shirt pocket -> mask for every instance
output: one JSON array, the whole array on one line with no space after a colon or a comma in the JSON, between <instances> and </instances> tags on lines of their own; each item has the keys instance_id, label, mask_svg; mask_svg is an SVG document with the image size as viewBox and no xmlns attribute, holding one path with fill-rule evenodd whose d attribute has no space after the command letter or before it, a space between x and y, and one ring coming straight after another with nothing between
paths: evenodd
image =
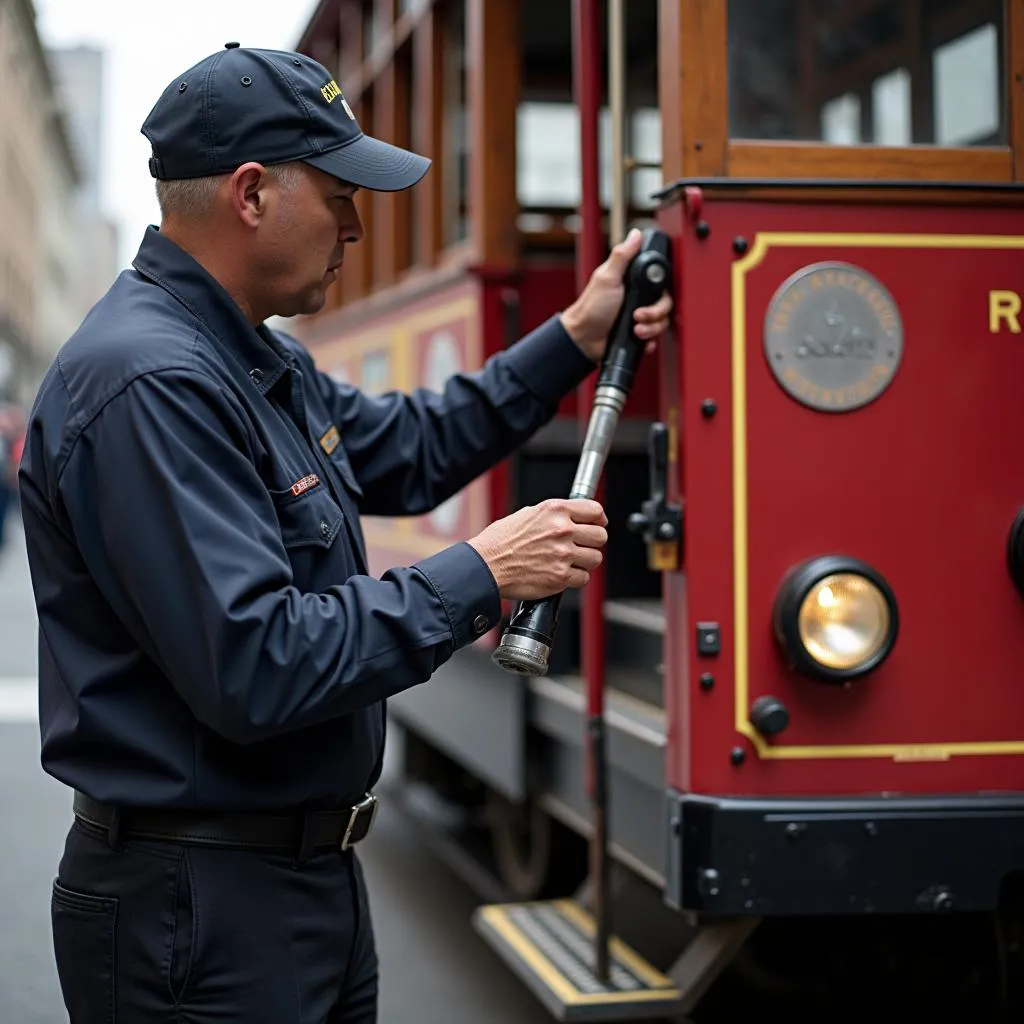
<instances>
[{"instance_id":1,"label":"shirt pocket","mask_svg":"<svg viewBox=\"0 0 1024 1024\"><path fill-rule=\"evenodd\" d=\"M321 483L314 488L296 496L291 490L271 492L281 531L282 540L285 548L315 547L328 549L332 547L344 525L344 513L325 486Z\"/></svg>"},{"instance_id":2,"label":"shirt pocket","mask_svg":"<svg viewBox=\"0 0 1024 1024\"><path fill-rule=\"evenodd\" d=\"M329 458L332 464L337 470L349 492L353 494L357 502L363 495L363 490L356 478L348 458L340 444Z\"/></svg>"}]
</instances>

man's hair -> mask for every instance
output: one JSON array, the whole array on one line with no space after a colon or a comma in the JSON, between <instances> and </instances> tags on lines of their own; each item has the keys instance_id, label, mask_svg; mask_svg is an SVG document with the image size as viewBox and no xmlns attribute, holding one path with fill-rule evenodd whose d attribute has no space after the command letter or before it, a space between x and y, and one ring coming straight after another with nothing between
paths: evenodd
<instances>
[{"instance_id":1,"label":"man's hair","mask_svg":"<svg viewBox=\"0 0 1024 1024\"><path fill-rule=\"evenodd\" d=\"M165 220L171 216L188 221L203 216L210 210L220 185L229 174L197 178L169 180L157 180L156 193L161 215ZM292 189L297 185L301 172L296 162L266 166L267 172L286 189Z\"/></svg>"}]
</instances>

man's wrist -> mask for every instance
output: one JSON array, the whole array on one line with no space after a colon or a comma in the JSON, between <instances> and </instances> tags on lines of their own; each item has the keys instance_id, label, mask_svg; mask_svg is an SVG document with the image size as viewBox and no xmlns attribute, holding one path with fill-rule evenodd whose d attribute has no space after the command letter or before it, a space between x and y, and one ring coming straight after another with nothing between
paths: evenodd
<instances>
[{"instance_id":1,"label":"man's wrist","mask_svg":"<svg viewBox=\"0 0 1024 1024\"><path fill-rule=\"evenodd\" d=\"M486 542L482 542L477 538L473 538L467 541L468 546L473 549L490 572L500 593L502 593L509 581L505 569L505 560L501 558L500 553L492 549Z\"/></svg>"},{"instance_id":2,"label":"man's wrist","mask_svg":"<svg viewBox=\"0 0 1024 1024\"><path fill-rule=\"evenodd\" d=\"M559 316L559 320L567 335L584 354L593 361L597 361L588 349L588 339L585 332L584 322L573 304L566 308Z\"/></svg>"}]
</instances>

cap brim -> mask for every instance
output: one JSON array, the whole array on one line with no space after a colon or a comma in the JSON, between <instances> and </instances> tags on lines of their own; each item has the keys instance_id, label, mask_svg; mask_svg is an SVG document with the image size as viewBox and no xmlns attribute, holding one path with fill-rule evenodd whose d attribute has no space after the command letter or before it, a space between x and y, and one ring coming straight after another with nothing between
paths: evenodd
<instances>
[{"instance_id":1,"label":"cap brim","mask_svg":"<svg viewBox=\"0 0 1024 1024\"><path fill-rule=\"evenodd\" d=\"M357 138L330 152L304 158L304 162L349 183L369 190L390 192L403 190L417 183L431 166L430 159L361 133Z\"/></svg>"}]
</instances>

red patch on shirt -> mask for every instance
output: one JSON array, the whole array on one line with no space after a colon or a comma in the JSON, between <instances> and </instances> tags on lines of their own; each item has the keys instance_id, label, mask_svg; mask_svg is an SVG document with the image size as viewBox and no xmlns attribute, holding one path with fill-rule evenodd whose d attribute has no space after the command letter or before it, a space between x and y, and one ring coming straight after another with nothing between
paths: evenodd
<instances>
[{"instance_id":1,"label":"red patch on shirt","mask_svg":"<svg viewBox=\"0 0 1024 1024\"><path fill-rule=\"evenodd\" d=\"M297 496L314 487L318 486L320 482L319 477L315 474L311 474L302 478L293 484L290 489L293 495Z\"/></svg>"}]
</instances>

